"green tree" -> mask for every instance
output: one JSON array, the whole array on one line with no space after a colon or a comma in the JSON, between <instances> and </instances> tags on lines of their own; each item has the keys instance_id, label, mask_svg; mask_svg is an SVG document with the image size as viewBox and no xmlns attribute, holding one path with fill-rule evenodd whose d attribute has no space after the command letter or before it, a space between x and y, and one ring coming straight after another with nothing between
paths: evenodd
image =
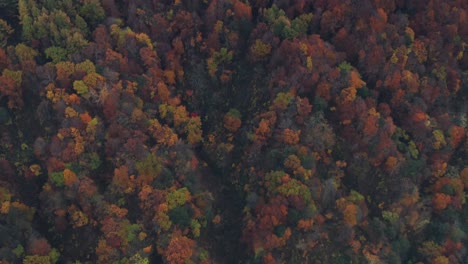
<instances>
[{"instance_id":1,"label":"green tree","mask_svg":"<svg viewBox=\"0 0 468 264\"><path fill-rule=\"evenodd\" d=\"M78 81L74 81L73 86L74 90L78 93L77 94L83 95L88 93L89 92L89 88L83 81L79 80Z\"/></svg>"},{"instance_id":2,"label":"green tree","mask_svg":"<svg viewBox=\"0 0 468 264\"><path fill-rule=\"evenodd\" d=\"M24 41L29 41L33 40L34 36L33 35L34 29L33 25L33 21L32 17L28 16L25 16L21 21L22 26L23 24L23 29L21 33Z\"/></svg>"},{"instance_id":3,"label":"green tree","mask_svg":"<svg viewBox=\"0 0 468 264\"><path fill-rule=\"evenodd\" d=\"M15 53L21 62L22 62L30 60L34 60L38 53L37 51L27 46L22 43L19 43L15 48Z\"/></svg>"},{"instance_id":4,"label":"green tree","mask_svg":"<svg viewBox=\"0 0 468 264\"><path fill-rule=\"evenodd\" d=\"M63 172L51 172L53 173L49 173L49 177L52 183L58 187L60 187L64 186L64 176Z\"/></svg>"},{"instance_id":5,"label":"green tree","mask_svg":"<svg viewBox=\"0 0 468 264\"><path fill-rule=\"evenodd\" d=\"M54 63L57 63L63 61L65 61L67 58L68 53L66 49L65 49L61 47L54 46L50 47L45 50L45 54L47 58L52 59L53 64Z\"/></svg>"},{"instance_id":6,"label":"green tree","mask_svg":"<svg viewBox=\"0 0 468 264\"><path fill-rule=\"evenodd\" d=\"M168 214L172 223L178 225L182 228L190 227L191 223L191 217L192 213L189 207L183 206L185 207L177 207L173 209L168 211Z\"/></svg>"},{"instance_id":7,"label":"green tree","mask_svg":"<svg viewBox=\"0 0 468 264\"><path fill-rule=\"evenodd\" d=\"M177 190L168 194L166 199L168 204L168 208L171 209L184 205L190 197L190 193L188 189L185 187Z\"/></svg>"},{"instance_id":8,"label":"green tree","mask_svg":"<svg viewBox=\"0 0 468 264\"><path fill-rule=\"evenodd\" d=\"M16 85L21 86L22 80L22 71L13 71L8 69L4 69L2 73L3 76L9 77L15 81Z\"/></svg>"},{"instance_id":9,"label":"green tree","mask_svg":"<svg viewBox=\"0 0 468 264\"><path fill-rule=\"evenodd\" d=\"M67 36L66 41L66 48L70 55L78 52L82 50L84 47L88 45L88 42L80 32L74 32L74 33Z\"/></svg>"},{"instance_id":10,"label":"green tree","mask_svg":"<svg viewBox=\"0 0 468 264\"><path fill-rule=\"evenodd\" d=\"M52 262L49 256L44 256L35 255L31 256L26 256L23 260L23 264L51 264Z\"/></svg>"},{"instance_id":11,"label":"green tree","mask_svg":"<svg viewBox=\"0 0 468 264\"><path fill-rule=\"evenodd\" d=\"M13 29L5 20L1 19L0 20L0 48L6 47L8 39L11 34L13 34L14 30ZM1 10L1 6L0 8Z\"/></svg>"},{"instance_id":12,"label":"green tree","mask_svg":"<svg viewBox=\"0 0 468 264\"><path fill-rule=\"evenodd\" d=\"M90 0L92 1L85 1L88 3L86 3L80 8L79 12L80 16L84 18L91 27L93 28L95 27L105 19L105 12L101 5L99 1L95 0Z\"/></svg>"},{"instance_id":13,"label":"green tree","mask_svg":"<svg viewBox=\"0 0 468 264\"><path fill-rule=\"evenodd\" d=\"M158 177L162 169L161 163L157 156L153 153L151 153L142 161L136 163L136 168L138 172L141 177L148 177L153 178Z\"/></svg>"}]
</instances>

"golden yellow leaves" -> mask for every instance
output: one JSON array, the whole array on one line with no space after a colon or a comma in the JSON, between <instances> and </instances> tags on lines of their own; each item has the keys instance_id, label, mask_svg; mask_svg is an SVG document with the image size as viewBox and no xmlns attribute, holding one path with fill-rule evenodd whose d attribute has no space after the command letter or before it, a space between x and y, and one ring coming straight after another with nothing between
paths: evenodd
<instances>
[{"instance_id":1,"label":"golden yellow leaves","mask_svg":"<svg viewBox=\"0 0 468 264\"><path fill-rule=\"evenodd\" d=\"M39 176L41 173L41 169L40 165L36 164L34 164L30 166L29 169L35 176Z\"/></svg>"},{"instance_id":2,"label":"golden yellow leaves","mask_svg":"<svg viewBox=\"0 0 468 264\"><path fill-rule=\"evenodd\" d=\"M351 102L355 100L357 93L357 89L362 87L366 85L366 83L362 80L357 72L353 71L350 72L349 87L345 88L346 89L341 90L340 97L340 103L342 104L346 104Z\"/></svg>"},{"instance_id":3,"label":"golden yellow leaves","mask_svg":"<svg viewBox=\"0 0 468 264\"><path fill-rule=\"evenodd\" d=\"M176 144L178 140L178 135L173 132L171 128L166 125L161 125L157 119L155 119L151 121L150 125L149 130L152 134L154 139L156 140L158 144L160 144L168 146L172 146Z\"/></svg>"},{"instance_id":4,"label":"golden yellow leaves","mask_svg":"<svg viewBox=\"0 0 468 264\"><path fill-rule=\"evenodd\" d=\"M86 214L84 213L75 206L73 204L68 210L69 216L70 214L70 219L72 223L74 228L78 228L88 224L89 220Z\"/></svg>"},{"instance_id":5,"label":"golden yellow leaves","mask_svg":"<svg viewBox=\"0 0 468 264\"><path fill-rule=\"evenodd\" d=\"M255 59L261 59L267 56L271 53L271 45L269 44L265 44L262 40L258 39L257 39L253 45L251 46L250 50Z\"/></svg>"}]
</instances>

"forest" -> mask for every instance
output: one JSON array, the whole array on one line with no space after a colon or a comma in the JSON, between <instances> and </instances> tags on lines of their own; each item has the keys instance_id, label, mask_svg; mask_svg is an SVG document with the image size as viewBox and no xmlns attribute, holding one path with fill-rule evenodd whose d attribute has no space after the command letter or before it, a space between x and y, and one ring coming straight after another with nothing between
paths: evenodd
<instances>
[{"instance_id":1,"label":"forest","mask_svg":"<svg viewBox=\"0 0 468 264\"><path fill-rule=\"evenodd\" d=\"M322 264L371 263L448 264L468 264L468 205L468 0L40 0L0 0L0 264L77 264L84 263L135 264L163 263L174 264L246 263L251 264L313 263Z\"/></svg>"}]
</instances>

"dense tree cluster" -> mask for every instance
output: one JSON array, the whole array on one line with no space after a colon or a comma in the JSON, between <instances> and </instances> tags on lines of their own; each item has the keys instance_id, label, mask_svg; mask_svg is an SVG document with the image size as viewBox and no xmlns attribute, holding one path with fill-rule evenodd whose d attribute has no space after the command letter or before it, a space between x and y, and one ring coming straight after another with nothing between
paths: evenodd
<instances>
[{"instance_id":1,"label":"dense tree cluster","mask_svg":"<svg viewBox=\"0 0 468 264\"><path fill-rule=\"evenodd\" d=\"M468 187L468 2L460 0L343 0L277 0L133 1L95 0L0 1L0 263L266 263L467 263L468 207L465 200Z\"/></svg>"}]
</instances>

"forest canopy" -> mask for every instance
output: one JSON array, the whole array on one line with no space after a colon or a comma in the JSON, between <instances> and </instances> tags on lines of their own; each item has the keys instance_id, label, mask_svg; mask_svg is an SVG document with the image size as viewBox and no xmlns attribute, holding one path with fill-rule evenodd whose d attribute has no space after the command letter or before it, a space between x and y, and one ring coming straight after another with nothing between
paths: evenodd
<instances>
[{"instance_id":1,"label":"forest canopy","mask_svg":"<svg viewBox=\"0 0 468 264\"><path fill-rule=\"evenodd\" d=\"M270 0L164 0L160 1L124 0L0 0L0 262L29 264L68 263L170 263L423 263L446 264L467 263L468 207L466 203L468 183L468 2L461 0Z\"/></svg>"}]
</instances>

